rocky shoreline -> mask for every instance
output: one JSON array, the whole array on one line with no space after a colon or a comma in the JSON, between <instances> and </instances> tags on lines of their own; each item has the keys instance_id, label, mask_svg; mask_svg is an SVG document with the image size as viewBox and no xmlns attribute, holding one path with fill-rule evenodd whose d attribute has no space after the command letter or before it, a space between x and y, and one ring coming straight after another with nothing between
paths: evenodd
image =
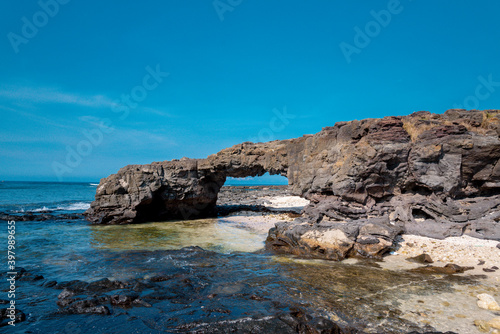
<instances>
[{"instance_id":1,"label":"rocky shoreline","mask_svg":"<svg viewBox=\"0 0 500 334\"><path fill-rule=\"evenodd\" d=\"M311 256L274 255L272 249L219 253L197 247L168 250L115 252L119 247L110 244L111 252L104 251L106 262L99 262L98 268L117 265L121 268L132 259L137 263L129 267L140 274L125 277L113 272L99 279L82 278L66 280L37 271L20 269L18 277L22 290L40 296L41 308L49 310L49 316L64 324L74 319L88 331L92 325L109 326L108 322L119 327L121 323L132 324L133 328L147 333L166 328L171 330L216 333L237 330L248 332L264 327L266 331L326 333L467 333L496 332L498 289L500 282L500 250L495 241L464 236L439 239L403 234L398 236L380 262L352 257L340 263L315 259ZM227 225L259 234L264 239L269 229L277 225L292 223L304 218L305 213L296 213L311 204L306 199L292 195L288 186L228 187L221 188L216 206L219 224ZM114 240L109 233L111 228L140 227L145 225L146 242L152 243L151 236L159 234L161 225L170 226L176 222L120 226L91 226L94 246L104 241L98 235ZM19 323L34 327L33 310L26 293L20 299L20 311L16 315ZM125 237L130 233L123 229L118 238L131 241ZM0 327L9 319L0 314ZM269 274L278 269L281 275ZM248 266L253 260L261 264ZM240 316L240 308L248 313ZM204 222L192 220L191 225ZM88 261L78 253L78 259Z\"/></svg>"},{"instance_id":2,"label":"rocky shoreline","mask_svg":"<svg viewBox=\"0 0 500 334\"><path fill-rule=\"evenodd\" d=\"M258 224L273 228L275 224L285 224L294 223L298 218L303 219L306 213L302 212L311 202L292 195L288 186L225 186L221 188L217 205L220 218L234 221L249 222L253 221ZM454 262L464 266L473 266L482 261L485 270L487 266L500 266L500 241L484 239L464 235L457 237L438 238L408 234L401 234L394 238L394 242L384 256L400 255L408 257L413 257L423 254L428 254L438 263ZM272 218L272 223L265 222Z\"/></svg>"},{"instance_id":3,"label":"rocky shoreline","mask_svg":"<svg viewBox=\"0 0 500 334\"><path fill-rule=\"evenodd\" d=\"M317 133L294 139L264 143L243 143L221 151L204 159L187 159L159 162L146 165L131 165L102 180L97 189L95 200L85 214L87 219L94 224L123 224L174 219L190 219L217 215L217 197L227 177L242 177L262 175L266 172L288 176L290 193L310 201L302 216L291 222L278 223L269 233L268 248L278 252L290 253L302 256L338 260L353 256L379 257L390 251L396 237L405 233L441 239L466 235L481 239L500 240L500 112L496 110L473 110L451 109L440 115L422 111L407 116L346 122L340 122Z\"/></svg>"},{"instance_id":4,"label":"rocky shoreline","mask_svg":"<svg viewBox=\"0 0 500 334\"><path fill-rule=\"evenodd\" d=\"M464 285L449 292L436 290L434 294L429 296L421 295L418 299L394 298L393 303L400 303L401 317L410 321L452 333L479 333L483 332L498 333L499 314L496 310L500 283L500 243L494 240L488 240L465 236L440 239L405 234L397 236L389 251L374 264L385 270L405 271L428 276L430 280L441 279L452 282L459 277L476 279L476 283ZM237 203L245 203L245 208L254 205L254 210L235 212L221 219L240 222L243 228L267 230L274 225L293 223L296 216L286 212L279 213L280 208L273 208L277 213L271 216L269 210L258 210L264 207L264 203L288 202L293 206L294 200L285 186L270 193L253 186L251 190L240 187L224 187L221 191L222 195L218 203L233 205L237 208ZM303 253L301 257L315 258ZM228 195L234 192L238 195ZM309 205L303 201L304 206Z\"/></svg>"}]
</instances>

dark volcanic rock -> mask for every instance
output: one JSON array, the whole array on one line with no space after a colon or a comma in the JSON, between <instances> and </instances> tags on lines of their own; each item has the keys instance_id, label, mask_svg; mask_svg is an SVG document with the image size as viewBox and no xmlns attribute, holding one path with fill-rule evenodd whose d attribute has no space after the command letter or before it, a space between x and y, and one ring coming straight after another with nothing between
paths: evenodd
<instances>
[{"instance_id":1,"label":"dark volcanic rock","mask_svg":"<svg viewBox=\"0 0 500 334\"><path fill-rule=\"evenodd\" d=\"M62 313L73 314L96 314L107 315L112 314L107 306L101 304L103 301L98 298L89 298L84 300L77 300L67 299L58 301L58 305L62 308L61 311Z\"/></svg>"},{"instance_id":2,"label":"dark volcanic rock","mask_svg":"<svg viewBox=\"0 0 500 334\"><path fill-rule=\"evenodd\" d=\"M131 165L102 180L97 190L96 199L86 213L87 219L96 224L138 223L150 220L185 219L214 215L218 192L228 177L258 176L267 172L287 176L291 193L310 199L312 203L304 209L303 216L292 223L279 224L270 231L267 243L269 249L303 255L339 260L350 255L378 257L389 250L398 234L405 233L437 238L466 235L481 238L500 240L500 127L499 110L471 111L453 109L441 115L418 111L410 116L340 122L316 134L294 139L264 143L243 143L221 151L204 159L186 159L153 163L149 165Z\"/></svg>"},{"instance_id":3,"label":"dark volcanic rock","mask_svg":"<svg viewBox=\"0 0 500 334\"><path fill-rule=\"evenodd\" d=\"M139 296L139 294L135 293L119 293L121 294L112 295L110 298L111 304L113 305L125 307L126 306L130 306Z\"/></svg>"},{"instance_id":4,"label":"dark volcanic rock","mask_svg":"<svg viewBox=\"0 0 500 334\"><path fill-rule=\"evenodd\" d=\"M75 214L51 214L44 212L28 212L23 214L15 213L17 214L4 213L0 212L0 220L11 221L36 221L59 220L76 220L84 218L83 214L73 213Z\"/></svg>"}]
</instances>

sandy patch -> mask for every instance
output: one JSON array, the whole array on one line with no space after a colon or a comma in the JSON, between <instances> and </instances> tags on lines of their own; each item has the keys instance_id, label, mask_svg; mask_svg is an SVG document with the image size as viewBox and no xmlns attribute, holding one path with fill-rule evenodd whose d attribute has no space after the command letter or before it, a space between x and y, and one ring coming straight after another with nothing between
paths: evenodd
<instances>
[{"instance_id":1,"label":"sandy patch","mask_svg":"<svg viewBox=\"0 0 500 334\"><path fill-rule=\"evenodd\" d=\"M420 267L424 265L406 261L407 258L416 256L426 252L434 261L433 266L443 266L448 263L452 263L462 266L471 266L475 268L462 274L454 274L458 276L465 276L482 275L483 278L478 279L475 284L465 285L454 284L453 292L435 291L433 295L420 296L398 301L402 317L414 322L430 325L440 331L452 331L458 333L483 333L473 323L478 320L489 321L495 317L496 313L488 310L481 309L477 304L477 295L487 293L500 302L500 269L493 272L485 272L483 268L488 269L495 266L500 268L500 249L496 248L498 241L477 239L468 236L452 237L441 240L411 235L403 235L400 239L398 248L392 255L386 256L381 264L383 268L391 270L405 270ZM446 276L440 275L429 275L429 279L439 279Z\"/></svg>"},{"instance_id":2,"label":"sandy patch","mask_svg":"<svg viewBox=\"0 0 500 334\"><path fill-rule=\"evenodd\" d=\"M303 208L310 203L310 201L301 197L297 196L278 196L274 197L263 197L264 201L265 199L264 205L271 210L281 210L292 211L300 213Z\"/></svg>"},{"instance_id":3,"label":"sandy patch","mask_svg":"<svg viewBox=\"0 0 500 334\"><path fill-rule=\"evenodd\" d=\"M292 221L296 218L291 216L287 213L282 213L278 212L274 213L264 212L240 211L224 217L217 218L222 222L232 224L236 227L248 229L254 231L255 233L267 235L269 230L275 226L275 224L281 221ZM298 196L267 196L258 198L264 201L264 206L272 211L286 211L300 213L304 207L309 204L310 201Z\"/></svg>"},{"instance_id":4,"label":"sandy patch","mask_svg":"<svg viewBox=\"0 0 500 334\"><path fill-rule=\"evenodd\" d=\"M430 255L436 266L441 266L448 263L452 263L464 266L474 266L475 270L466 272L469 274L486 274L492 277L496 277L497 282L500 282L500 269L495 273L488 273L482 270L495 266L500 268L500 249L495 246L499 244L499 241L479 239L467 236L455 237L451 237L441 240L418 236L410 235L404 235L400 238L399 245L395 253L405 257L413 257L425 253ZM478 264L482 262L485 264Z\"/></svg>"}]
</instances>

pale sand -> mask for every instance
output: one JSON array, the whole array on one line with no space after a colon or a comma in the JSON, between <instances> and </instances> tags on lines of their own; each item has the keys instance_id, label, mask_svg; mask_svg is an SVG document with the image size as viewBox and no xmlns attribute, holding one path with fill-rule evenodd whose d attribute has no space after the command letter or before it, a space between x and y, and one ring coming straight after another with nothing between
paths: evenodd
<instances>
[{"instance_id":1,"label":"pale sand","mask_svg":"<svg viewBox=\"0 0 500 334\"><path fill-rule=\"evenodd\" d=\"M306 199L302 198L298 196L279 196L271 197L262 197L265 201L264 205L271 210L283 210L292 211L300 213L303 208L311 202Z\"/></svg>"},{"instance_id":2,"label":"pale sand","mask_svg":"<svg viewBox=\"0 0 500 334\"><path fill-rule=\"evenodd\" d=\"M277 222L284 221L293 221L295 218L285 213L277 213L242 211L223 217L219 218L220 221L230 223L237 227L249 229L259 234L267 234L270 228L274 227ZM272 211L282 211L284 210L299 213L305 206L309 204L309 201L298 196L277 196L273 197L267 196L259 198L265 200L264 205Z\"/></svg>"},{"instance_id":3,"label":"pale sand","mask_svg":"<svg viewBox=\"0 0 500 334\"><path fill-rule=\"evenodd\" d=\"M478 239L466 236L458 237L452 237L441 240L411 235L404 235L399 238L399 243L392 255L386 256L381 264L382 267L391 270L405 270L420 267L424 265L407 261L405 259L426 253L434 260L433 266L443 266L448 263L452 263L463 266L473 266L474 270L469 270L456 276L482 275L486 277L478 279L476 284L465 285L453 284L454 292L441 292L437 291L431 295L419 296L403 300L397 300L400 304L398 308L403 312L402 317L414 322L430 325L440 331L452 331L458 333L481 333L474 324L475 319L488 321L494 318L499 313L482 309L477 306L477 294L487 293L500 302L500 270L491 273L483 271L483 268L500 267L500 249L496 248L498 241ZM447 277L443 275L430 275L429 279L439 279ZM480 260L484 261L484 265L479 265Z\"/></svg>"},{"instance_id":4,"label":"pale sand","mask_svg":"<svg viewBox=\"0 0 500 334\"><path fill-rule=\"evenodd\" d=\"M435 266L443 266L448 263L452 263L463 266L472 266L476 269L466 272L466 274L486 274L493 282L500 283L500 270L494 273L483 272L483 268L490 268L494 266L500 268L500 249L495 246L499 244L499 241L479 239L467 236L455 237L451 237L441 240L418 236L410 235L402 235L399 239L399 244L392 256L413 257L425 253L431 256ZM479 261L484 261L484 264L479 265Z\"/></svg>"}]
</instances>

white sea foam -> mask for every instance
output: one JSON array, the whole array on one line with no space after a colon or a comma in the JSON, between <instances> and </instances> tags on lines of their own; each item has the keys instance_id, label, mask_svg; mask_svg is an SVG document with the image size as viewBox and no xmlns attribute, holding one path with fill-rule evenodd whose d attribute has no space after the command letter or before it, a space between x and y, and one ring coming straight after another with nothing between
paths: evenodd
<instances>
[{"instance_id":1,"label":"white sea foam","mask_svg":"<svg viewBox=\"0 0 500 334\"><path fill-rule=\"evenodd\" d=\"M98 186L99 184L94 183L90 183L90 186Z\"/></svg>"},{"instance_id":2,"label":"white sea foam","mask_svg":"<svg viewBox=\"0 0 500 334\"><path fill-rule=\"evenodd\" d=\"M54 211L56 209L50 209L45 206L41 207L43 208L39 208L35 209L29 211L34 212L50 211Z\"/></svg>"},{"instance_id":3,"label":"white sea foam","mask_svg":"<svg viewBox=\"0 0 500 334\"><path fill-rule=\"evenodd\" d=\"M86 210L90 207L90 203L80 202L75 202L77 203L73 203L65 205L61 205L54 208L50 208L46 206L39 208L27 210L29 212L39 212L66 211L75 211ZM16 212L24 212L24 208L20 210Z\"/></svg>"},{"instance_id":4,"label":"white sea foam","mask_svg":"<svg viewBox=\"0 0 500 334\"><path fill-rule=\"evenodd\" d=\"M78 202L77 203L73 203L68 205L62 206L57 207L56 210L74 211L81 210L86 210L90 208L90 203Z\"/></svg>"}]
</instances>

